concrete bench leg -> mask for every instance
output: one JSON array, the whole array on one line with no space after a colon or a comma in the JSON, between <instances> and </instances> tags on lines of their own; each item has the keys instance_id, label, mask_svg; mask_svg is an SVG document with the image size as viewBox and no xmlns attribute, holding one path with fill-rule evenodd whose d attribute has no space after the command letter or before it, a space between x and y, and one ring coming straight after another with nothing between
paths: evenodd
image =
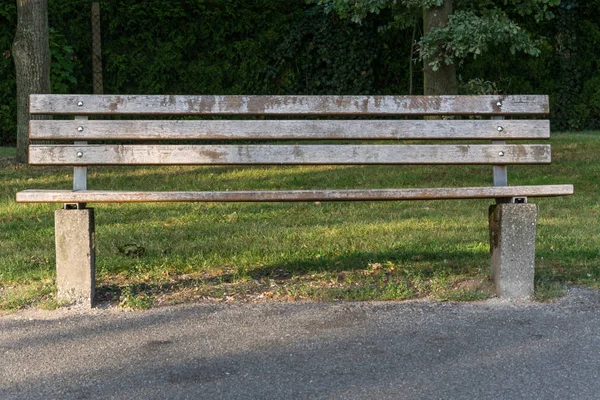
<instances>
[{"instance_id":1,"label":"concrete bench leg","mask_svg":"<svg viewBox=\"0 0 600 400\"><path fill-rule=\"evenodd\" d=\"M56 256L58 300L87 307L93 307L95 288L95 234L94 209L64 209L55 211L55 224Z\"/></svg>"},{"instance_id":2,"label":"concrete bench leg","mask_svg":"<svg viewBox=\"0 0 600 400\"><path fill-rule=\"evenodd\" d=\"M535 204L520 204L504 203L490 206L489 213L490 244L492 275L495 285L496 294L502 299L528 299L534 296L534 277L535 255L536 227L537 208Z\"/></svg>"}]
</instances>

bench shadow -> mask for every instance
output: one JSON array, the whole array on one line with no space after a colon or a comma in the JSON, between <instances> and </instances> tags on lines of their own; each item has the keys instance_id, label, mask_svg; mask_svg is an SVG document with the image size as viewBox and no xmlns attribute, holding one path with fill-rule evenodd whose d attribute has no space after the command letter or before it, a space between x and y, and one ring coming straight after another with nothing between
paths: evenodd
<instances>
[{"instance_id":1,"label":"bench shadow","mask_svg":"<svg viewBox=\"0 0 600 400\"><path fill-rule=\"evenodd\" d=\"M358 252L342 256L313 258L300 258L289 262L275 263L240 271L235 268L221 270L217 273L211 272L174 276L167 282L135 282L125 285L111 284L96 286L96 302L113 302L119 299L125 289L136 294L172 294L179 291L201 287L216 290L226 287L230 288L239 283L245 292L245 298L272 290L272 284L284 286L304 283L310 281L314 274L326 275L343 282L348 274L370 272L390 265L394 266L392 270L401 269L400 277L427 281L437 277L470 274L475 264L488 266L489 260L487 252L455 250L443 252L422 252L405 249L386 252Z\"/></svg>"}]
</instances>

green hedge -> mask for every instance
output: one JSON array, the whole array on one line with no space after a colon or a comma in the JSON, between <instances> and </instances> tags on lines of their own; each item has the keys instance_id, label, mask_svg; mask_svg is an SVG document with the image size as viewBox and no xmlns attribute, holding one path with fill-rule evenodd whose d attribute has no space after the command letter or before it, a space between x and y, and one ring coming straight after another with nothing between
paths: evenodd
<instances>
[{"instance_id":1,"label":"green hedge","mask_svg":"<svg viewBox=\"0 0 600 400\"><path fill-rule=\"evenodd\" d=\"M148 94L407 94L409 89L409 57L412 29L383 29L392 17L384 13L370 16L360 25L323 12L323 8L300 1L278 0L150 0L143 2L127 0L101 1L105 93ZM476 60L466 62L458 68L463 92L546 93L551 95L553 129L600 129L600 24L597 19L600 9L600 0L591 0L586 2L564 2L555 19L541 24L531 23L525 27L542 41L542 55L537 58L511 55L508 49L494 49ZM90 1L72 0L49 0L50 43L53 63L51 80L53 93L92 93ZM16 26L16 6L10 1L0 3L0 144L10 144L15 142L15 77L10 48ZM417 95L422 89L421 65L415 64L414 89Z\"/></svg>"}]
</instances>

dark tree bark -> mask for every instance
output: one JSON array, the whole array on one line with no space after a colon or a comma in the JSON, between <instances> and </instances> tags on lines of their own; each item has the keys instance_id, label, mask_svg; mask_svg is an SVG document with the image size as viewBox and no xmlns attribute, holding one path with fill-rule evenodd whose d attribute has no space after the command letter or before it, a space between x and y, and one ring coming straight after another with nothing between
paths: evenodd
<instances>
[{"instance_id":1,"label":"dark tree bark","mask_svg":"<svg viewBox=\"0 0 600 400\"><path fill-rule=\"evenodd\" d=\"M17 151L16 160L25 164L28 160L28 125L30 118L28 110L30 94L39 94L50 93L50 58L48 20L48 5L47 0L17 0L17 28L12 50L16 73L17 95Z\"/></svg>"},{"instance_id":2,"label":"dark tree bark","mask_svg":"<svg viewBox=\"0 0 600 400\"><path fill-rule=\"evenodd\" d=\"M424 95L454 95L458 93L458 88L456 76L456 68L454 64L448 65L442 62L438 71L433 71L425 61L424 70ZM424 14L423 18L424 24L424 33L427 34L431 28L442 27L447 26L449 18L452 12L452 0L445 0L441 7L432 7L428 9L424 9Z\"/></svg>"}]
</instances>

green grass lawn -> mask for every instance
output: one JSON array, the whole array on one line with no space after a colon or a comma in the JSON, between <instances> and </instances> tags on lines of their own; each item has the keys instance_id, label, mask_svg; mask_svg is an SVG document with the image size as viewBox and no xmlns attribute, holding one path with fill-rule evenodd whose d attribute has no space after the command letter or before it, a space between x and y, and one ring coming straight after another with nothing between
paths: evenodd
<instances>
[{"instance_id":1,"label":"green grass lawn","mask_svg":"<svg viewBox=\"0 0 600 400\"><path fill-rule=\"evenodd\" d=\"M487 219L488 200L328 203L244 203L96 204L97 280L99 298L138 308L196 300L222 301L301 300L380 300L424 298L443 300L473 300L491 297ZM575 196L531 200L539 206L536 264L536 288L539 299L555 296L565 283L597 287L600 281L600 198L597 184L600 180L600 132L553 134L553 164L545 166L509 166L509 178L511 185L574 183ZM491 185L491 166L437 166L405 167L366 166L256 167L184 167L91 167L88 188L131 190L203 190L344 188L478 186ZM71 188L71 168L33 167L13 163L14 149L0 148L0 310L29 306L55 308L53 213L57 205L15 204L15 192L25 189Z\"/></svg>"}]
</instances>

